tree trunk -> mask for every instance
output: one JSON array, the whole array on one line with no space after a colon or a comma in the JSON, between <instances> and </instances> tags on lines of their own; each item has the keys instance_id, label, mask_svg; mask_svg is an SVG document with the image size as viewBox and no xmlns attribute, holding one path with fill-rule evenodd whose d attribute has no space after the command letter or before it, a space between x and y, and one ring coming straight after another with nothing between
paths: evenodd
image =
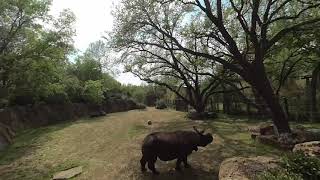
<instances>
[{"instance_id":1,"label":"tree trunk","mask_svg":"<svg viewBox=\"0 0 320 180\"><path fill-rule=\"evenodd\" d=\"M316 96L317 90L317 82L319 77L320 67L320 63L318 63L316 67L313 71L312 73L311 86L311 115L311 121L316 121L318 117L317 115L318 111L317 106L317 100Z\"/></svg>"},{"instance_id":2,"label":"tree trunk","mask_svg":"<svg viewBox=\"0 0 320 180\"><path fill-rule=\"evenodd\" d=\"M194 108L195 109L197 113L203 113L205 110L206 105L203 101L202 98L197 98L196 101Z\"/></svg>"},{"instance_id":3,"label":"tree trunk","mask_svg":"<svg viewBox=\"0 0 320 180\"><path fill-rule=\"evenodd\" d=\"M288 100L285 96L283 100L284 102L284 107L287 119L291 118L290 117L290 114Z\"/></svg>"},{"instance_id":4,"label":"tree trunk","mask_svg":"<svg viewBox=\"0 0 320 180\"><path fill-rule=\"evenodd\" d=\"M270 110L272 116L272 120L277 129L277 130L279 134L286 133L291 133L289 123L284 111L281 106L278 98L275 94L273 90L270 82L263 67L259 67L261 68L255 68L253 73L250 77L250 80L251 84L263 99L267 105Z\"/></svg>"},{"instance_id":5,"label":"tree trunk","mask_svg":"<svg viewBox=\"0 0 320 180\"><path fill-rule=\"evenodd\" d=\"M231 112L230 107L231 104L230 99L230 94L224 92L224 93L223 94L223 113L228 114L230 114L230 110ZM224 91L226 91L226 87L224 86L222 86L223 90Z\"/></svg>"},{"instance_id":6,"label":"tree trunk","mask_svg":"<svg viewBox=\"0 0 320 180\"><path fill-rule=\"evenodd\" d=\"M268 114L267 109L267 107L265 103L264 99L262 99L259 93L253 88L252 90L253 96L254 94L254 99L257 106L257 114L260 116L266 116Z\"/></svg>"}]
</instances>

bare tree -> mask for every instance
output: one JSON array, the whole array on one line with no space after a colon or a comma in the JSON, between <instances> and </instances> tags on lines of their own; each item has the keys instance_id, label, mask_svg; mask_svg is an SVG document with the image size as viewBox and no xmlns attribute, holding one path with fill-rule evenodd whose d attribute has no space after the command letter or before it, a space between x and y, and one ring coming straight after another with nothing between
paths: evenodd
<instances>
[{"instance_id":1,"label":"bare tree","mask_svg":"<svg viewBox=\"0 0 320 180\"><path fill-rule=\"evenodd\" d=\"M304 29L305 30L319 26L320 17L319 19L314 11L319 10L320 2L313 0L232 0L226 1L218 0L214 1L206 0L202 1L198 0L136 0L132 1L124 0L116 13L116 23L114 29L113 40L113 44L120 49L124 50L129 48L143 46L149 48L157 47L166 50L172 50L176 52L183 52L194 56L201 57L206 61L210 61L222 64L226 68L237 74L253 87L265 101L272 114L272 119L279 133L289 133L290 129L288 121L270 82L265 68L264 61L279 41L287 35L298 30ZM164 46L159 40L164 39L172 44L169 48ZM197 46L197 48L190 46L191 42ZM193 43L195 38L197 43Z\"/></svg>"}]
</instances>

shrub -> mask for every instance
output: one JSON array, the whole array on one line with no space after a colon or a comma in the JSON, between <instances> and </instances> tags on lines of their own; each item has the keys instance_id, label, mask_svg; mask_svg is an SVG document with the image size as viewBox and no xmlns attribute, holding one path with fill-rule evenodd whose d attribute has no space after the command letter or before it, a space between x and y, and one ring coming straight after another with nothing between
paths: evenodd
<instances>
[{"instance_id":1,"label":"shrub","mask_svg":"<svg viewBox=\"0 0 320 180\"><path fill-rule=\"evenodd\" d=\"M293 153L283 158L282 166L290 172L293 172L297 174L301 174L303 177L303 179L320 179L320 159L313 157L305 155L303 152L296 152L298 153Z\"/></svg>"},{"instance_id":2,"label":"shrub","mask_svg":"<svg viewBox=\"0 0 320 180\"><path fill-rule=\"evenodd\" d=\"M44 97L44 102L46 102L48 104L64 104L69 102L69 98L68 95L65 90L65 86L61 84L57 83L53 83L55 84L50 84L47 88L46 97Z\"/></svg>"},{"instance_id":3,"label":"shrub","mask_svg":"<svg viewBox=\"0 0 320 180\"><path fill-rule=\"evenodd\" d=\"M65 84L66 93L67 93L70 100L70 101L75 102L83 102L82 95L83 90L83 86L80 85L80 82L78 78L74 76L69 76L65 78L63 83Z\"/></svg>"},{"instance_id":4,"label":"shrub","mask_svg":"<svg viewBox=\"0 0 320 180\"><path fill-rule=\"evenodd\" d=\"M146 109L146 105L142 104L143 103L138 103L137 105L137 109Z\"/></svg>"},{"instance_id":5,"label":"shrub","mask_svg":"<svg viewBox=\"0 0 320 180\"><path fill-rule=\"evenodd\" d=\"M280 164L282 168L282 169L268 171L258 176L260 180L305 180L303 179L309 180L313 180L320 179L320 159L317 158L304 155L302 152L296 152L298 153L293 153L286 156L281 159L281 163Z\"/></svg>"},{"instance_id":6,"label":"shrub","mask_svg":"<svg viewBox=\"0 0 320 180\"><path fill-rule=\"evenodd\" d=\"M167 106L164 100L160 99L162 100L158 100L156 103L156 109L163 109L167 108Z\"/></svg>"},{"instance_id":7,"label":"shrub","mask_svg":"<svg viewBox=\"0 0 320 180\"><path fill-rule=\"evenodd\" d=\"M90 80L85 82L83 94L83 98L85 101L85 102L93 104L101 104L103 102L104 98L103 91L102 87L103 87L101 82L98 80L99 81L94 81Z\"/></svg>"},{"instance_id":8,"label":"shrub","mask_svg":"<svg viewBox=\"0 0 320 180\"><path fill-rule=\"evenodd\" d=\"M290 172L286 171L283 169L277 169L273 170L270 170L263 173L259 175L257 179L260 180L302 180L304 179L300 175Z\"/></svg>"}]
</instances>

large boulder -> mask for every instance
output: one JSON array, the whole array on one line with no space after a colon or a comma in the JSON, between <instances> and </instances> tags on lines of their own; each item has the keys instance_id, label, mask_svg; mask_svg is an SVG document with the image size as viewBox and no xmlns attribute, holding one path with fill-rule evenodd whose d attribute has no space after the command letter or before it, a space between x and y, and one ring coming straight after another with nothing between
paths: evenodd
<instances>
[{"instance_id":1,"label":"large boulder","mask_svg":"<svg viewBox=\"0 0 320 180\"><path fill-rule=\"evenodd\" d=\"M310 141L312 142L308 142L297 144L295 146L294 145L293 152L303 151L302 152L307 155L312 156L320 157L320 141Z\"/></svg>"},{"instance_id":2,"label":"large boulder","mask_svg":"<svg viewBox=\"0 0 320 180\"><path fill-rule=\"evenodd\" d=\"M275 129L273 124L267 123L260 123L259 125L250 127L248 129L251 134L251 136L254 140L257 136L262 136L260 135L267 136L274 135L276 134L274 129Z\"/></svg>"},{"instance_id":3,"label":"large boulder","mask_svg":"<svg viewBox=\"0 0 320 180\"><path fill-rule=\"evenodd\" d=\"M294 134L297 141L299 143L307 142L312 141L316 141L320 140L320 130L318 129L293 129L293 134Z\"/></svg>"},{"instance_id":4,"label":"large boulder","mask_svg":"<svg viewBox=\"0 0 320 180\"><path fill-rule=\"evenodd\" d=\"M235 157L227 159L222 162L220 166L219 173L219 180L255 180L259 174L269 169L279 168L278 161L279 163L278 159L271 157L261 156L257 156L259 157L251 157L247 158L243 157Z\"/></svg>"},{"instance_id":5,"label":"large boulder","mask_svg":"<svg viewBox=\"0 0 320 180\"><path fill-rule=\"evenodd\" d=\"M320 140L320 131L316 129L306 129L305 127L301 126L296 126L296 127L292 129L292 133L287 133L277 134L274 125L267 123L262 123L257 126L253 126L248 128L249 131L251 135L251 138L256 140L263 144L266 144L271 145L275 147L287 150L292 150L295 144L312 141L315 141Z\"/></svg>"},{"instance_id":6,"label":"large boulder","mask_svg":"<svg viewBox=\"0 0 320 180\"><path fill-rule=\"evenodd\" d=\"M210 119L214 119L218 117L217 113L211 112L202 112L200 113L195 111L191 111L187 114L187 118L191 119L192 120L199 120Z\"/></svg>"},{"instance_id":7,"label":"large boulder","mask_svg":"<svg viewBox=\"0 0 320 180\"><path fill-rule=\"evenodd\" d=\"M97 117L106 116L106 112L102 111L104 110L99 110L97 111L91 112L90 115L91 118Z\"/></svg>"}]
</instances>

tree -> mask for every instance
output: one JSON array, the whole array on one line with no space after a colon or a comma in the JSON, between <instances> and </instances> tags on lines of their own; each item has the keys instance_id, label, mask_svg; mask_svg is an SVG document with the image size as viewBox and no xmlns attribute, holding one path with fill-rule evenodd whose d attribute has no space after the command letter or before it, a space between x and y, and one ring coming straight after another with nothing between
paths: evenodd
<instances>
[{"instance_id":1,"label":"tree","mask_svg":"<svg viewBox=\"0 0 320 180\"><path fill-rule=\"evenodd\" d=\"M85 54L84 55L78 56L75 61L76 61L75 64L71 64L70 69L69 68L70 73L76 76L79 80L83 81L94 80L92 81L98 80L102 78L102 73L101 64L90 56L91 55Z\"/></svg>"},{"instance_id":2,"label":"tree","mask_svg":"<svg viewBox=\"0 0 320 180\"><path fill-rule=\"evenodd\" d=\"M264 100L271 112L273 121L279 133L291 133L288 121L269 80L265 67L264 61L271 54L276 44L287 35L294 32L302 29L307 30L312 29L319 25L320 18L316 17L312 10L319 9L320 3L317 1L271 0L255 0L251 1L235 0L224 1L218 0L213 2L209 0L200 1L198 0L180 0L176 1L170 0L136 0L132 1L124 0L120 6L116 14L116 23L114 29L115 33L110 36L114 38L115 45L121 50L137 45L146 44L150 47L155 47L187 53L208 60L222 64L227 69L237 74L255 89ZM153 38L165 39L169 42L172 42L172 46L168 48L154 41ZM191 39L196 39L198 48L194 49L187 46ZM286 22L285 26L278 22ZM190 30L190 27L198 27ZM274 28L276 24L278 28Z\"/></svg>"},{"instance_id":3,"label":"tree","mask_svg":"<svg viewBox=\"0 0 320 180\"><path fill-rule=\"evenodd\" d=\"M317 100L316 96L317 92L317 82L319 78L320 69L319 60L320 55L319 46L319 32L317 28L306 31L302 30L288 35L280 41L276 46L276 50L273 51L273 54L266 59L266 68L271 79L275 88L277 97L281 89L286 83L289 78L294 79L301 78L303 77L308 79L311 78L310 84L307 83L305 88L306 92L306 110L311 120L317 119ZM310 82L307 79L306 82ZM319 17L319 12L317 16Z\"/></svg>"},{"instance_id":4,"label":"tree","mask_svg":"<svg viewBox=\"0 0 320 180\"><path fill-rule=\"evenodd\" d=\"M95 81L89 80L85 82L83 94L84 100L88 103L96 104L100 104L102 103L104 99L103 92L103 87L101 81Z\"/></svg>"},{"instance_id":5,"label":"tree","mask_svg":"<svg viewBox=\"0 0 320 180\"><path fill-rule=\"evenodd\" d=\"M0 79L2 88L8 89L10 98L14 103L16 98L23 98L28 96L30 101L24 103L32 103L46 97L51 85L58 83L62 80L64 72L64 66L66 63L68 54L73 51L73 43L72 38L75 32L72 28L75 18L73 13L68 10L64 10L56 20L47 14L48 13L49 1L15 1L10 3L5 2L6 7L5 14L1 20L4 26L1 26L3 33L1 38L0 71ZM9 20L12 20L11 25Z\"/></svg>"},{"instance_id":6,"label":"tree","mask_svg":"<svg viewBox=\"0 0 320 180\"><path fill-rule=\"evenodd\" d=\"M213 71L201 59L185 54L179 54L172 51L168 54L160 48L150 49L146 49L140 45L140 48L136 50L141 52L140 54L134 53L133 61L128 61L130 55L124 57L127 64L127 71L131 72L144 81L168 88L171 91L175 93L177 97L183 100L190 105L199 113L204 112L206 106L209 98L220 85L223 80L220 78L215 78L214 73L209 73L206 71ZM169 42L163 41L166 46L170 46Z\"/></svg>"},{"instance_id":7,"label":"tree","mask_svg":"<svg viewBox=\"0 0 320 180\"><path fill-rule=\"evenodd\" d=\"M20 58L24 56L26 52L24 47L28 47L30 41L35 40L35 37L39 31L42 27L41 22L44 22L48 15L50 1L42 1L28 0L24 1L20 0L14 1L10 1L0 0L0 7L0 58L1 59L0 66L0 79L2 86L7 86L8 80L11 70L15 63Z\"/></svg>"}]
</instances>

